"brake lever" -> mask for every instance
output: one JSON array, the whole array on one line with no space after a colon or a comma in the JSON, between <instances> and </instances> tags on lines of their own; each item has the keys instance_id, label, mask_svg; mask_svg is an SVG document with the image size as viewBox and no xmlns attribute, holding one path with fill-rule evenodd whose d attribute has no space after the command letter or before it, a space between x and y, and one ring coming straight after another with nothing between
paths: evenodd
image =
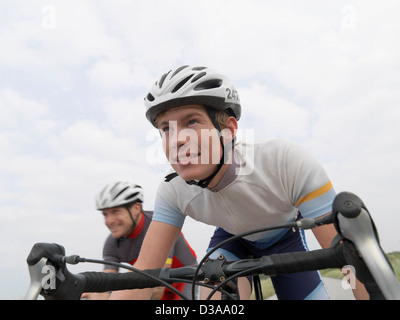
<instances>
[{"instance_id":1,"label":"brake lever","mask_svg":"<svg viewBox=\"0 0 400 320\"><path fill-rule=\"evenodd\" d=\"M342 237L351 241L356 248L360 256L364 261L376 282L386 299L400 300L400 285L387 258L379 243L379 237L373 221L367 209L361 199L352 193L347 192L343 192L336 197L333 206L333 212L336 216L335 226Z\"/></svg>"},{"instance_id":2,"label":"brake lever","mask_svg":"<svg viewBox=\"0 0 400 320\"><path fill-rule=\"evenodd\" d=\"M41 258L36 264L30 265L29 266L29 271L31 282L27 292L25 296L24 300L36 300L41 292L43 286L42 285L43 274L42 273L43 270L47 264L47 258Z\"/></svg>"},{"instance_id":3,"label":"brake lever","mask_svg":"<svg viewBox=\"0 0 400 320\"><path fill-rule=\"evenodd\" d=\"M25 296L25 300L32 300L37 299L42 290L46 288L47 279L43 278L46 276L46 270L48 273L53 266L54 274L50 276L51 280L54 280L55 273L55 269L61 267L62 262L62 258L65 253L65 251L63 247L56 244L36 243L32 248L27 258L27 261L31 282L27 292Z\"/></svg>"},{"instance_id":4,"label":"brake lever","mask_svg":"<svg viewBox=\"0 0 400 320\"><path fill-rule=\"evenodd\" d=\"M57 244L38 243L33 246L30 252L27 259L31 280L25 299L36 299L40 293L45 299L79 299L85 285L85 280L83 276L71 274L66 267L66 261L69 257L65 257L65 248Z\"/></svg>"}]
</instances>

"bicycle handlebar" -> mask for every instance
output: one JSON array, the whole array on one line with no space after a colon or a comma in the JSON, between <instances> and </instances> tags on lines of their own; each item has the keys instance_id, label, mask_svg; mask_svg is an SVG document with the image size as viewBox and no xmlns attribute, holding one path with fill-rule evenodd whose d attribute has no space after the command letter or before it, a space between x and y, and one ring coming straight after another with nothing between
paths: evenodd
<instances>
[{"instance_id":1,"label":"bicycle handlebar","mask_svg":"<svg viewBox=\"0 0 400 320\"><path fill-rule=\"evenodd\" d=\"M139 273L134 272L120 273L86 272L74 275L67 270L66 263L75 263L86 260L77 256L65 257L65 251L63 247L56 244L50 244L38 243L32 249L27 260L31 277L31 284L25 299L32 299L40 293L47 299L79 299L83 292L101 292L117 290L149 288L160 286L160 279L167 283L173 283L193 280L195 274L197 281L209 282L213 284L224 281L234 276L250 276L259 274L274 275L332 268L341 268L347 265L351 265L355 267L357 277L365 286L372 299L400 299L400 286L386 257L380 245L375 226L367 210L361 200L355 195L348 193L341 193L335 199L331 216L315 220L307 219L298 221L298 227L311 228L320 225L334 222L339 235L334 241L331 248L302 252L294 252L265 256L258 259L250 259L228 262L222 257L214 260L208 259L201 268L199 273L196 267L185 267L174 269L158 269L146 270ZM49 265L54 267L53 273L54 287L44 286L43 268Z\"/></svg>"}]
</instances>

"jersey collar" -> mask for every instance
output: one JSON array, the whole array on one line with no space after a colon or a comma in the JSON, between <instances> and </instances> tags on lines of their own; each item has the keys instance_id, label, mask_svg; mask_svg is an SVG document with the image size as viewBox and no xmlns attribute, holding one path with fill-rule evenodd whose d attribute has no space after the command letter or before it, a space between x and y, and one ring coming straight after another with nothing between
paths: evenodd
<instances>
[{"instance_id":1,"label":"jersey collar","mask_svg":"<svg viewBox=\"0 0 400 320\"><path fill-rule=\"evenodd\" d=\"M217 192L221 190L233 182L237 177L238 170L239 166L238 162L236 161L235 148L232 153L232 162L229 166L227 170L217 185L212 188L208 188L209 190L213 192Z\"/></svg>"},{"instance_id":2,"label":"jersey collar","mask_svg":"<svg viewBox=\"0 0 400 320\"><path fill-rule=\"evenodd\" d=\"M144 225L145 221L145 217L143 213L142 211L139 220L140 220L136 227L135 228L132 232L129 237L129 239L133 239L137 237L142 232Z\"/></svg>"}]
</instances>

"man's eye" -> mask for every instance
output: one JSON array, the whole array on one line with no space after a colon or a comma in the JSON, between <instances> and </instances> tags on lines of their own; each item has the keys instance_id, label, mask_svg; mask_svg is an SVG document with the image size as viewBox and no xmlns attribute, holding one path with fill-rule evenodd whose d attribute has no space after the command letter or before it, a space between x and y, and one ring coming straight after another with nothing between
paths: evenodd
<instances>
[{"instance_id":1,"label":"man's eye","mask_svg":"<svg viewBox=\"0 0 400 320\"><path fill-rule=\"evenodd\" d=\"M193 125L197 123L197 121L195 120L190 120L189 123L189 125Z\"/></svg>"},{"instance_id":2,"label":"man's eye","mask_svg":"<svg viewBox=\"0 0 400 320\"><path fill-rule=\"evenodd\" d=\"M170 129L170 127L168 126L166 126L159 129L163 132L168 132Z\"/></svg>"}]
</instances>

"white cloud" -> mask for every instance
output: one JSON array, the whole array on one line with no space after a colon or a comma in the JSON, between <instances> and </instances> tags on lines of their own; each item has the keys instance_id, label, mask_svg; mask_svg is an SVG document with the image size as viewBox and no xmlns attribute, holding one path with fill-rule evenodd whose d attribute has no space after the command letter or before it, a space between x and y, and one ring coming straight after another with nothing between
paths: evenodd
<instances>
[{"instance_id":1,"label":"white cloud","mask_svg":"<svg viewBox=\"0 0 400 320\"><path fill-rule=\"evenodd\" d=\"M156 129L148 122L145 116L144 97L140 95L135 99L123 97L115 98L107 96L103 101L104 107L104 111L108 120L108 125L114 129L119 135L124 136L131 137L142 144L148 131Z\"/></svg>"},{"instance_id":2,"label":"white cloud","mask_svg":"<svg viewBox=\"0 0 400 320\"><path fill-rule=\"evenodd\" d=\"M123 90L132 87L134 81L133 74L128 63L125 63L121 61L105 61L103 60L98 62L88 70L86 74L92 83L102 89L112 91Z\"/></svg>"},{"instance_id":3,"label":"white cloud","mask_svg":"<svg viewBox=\"0 0 400 320\"><path fill-rule=\"evenodd\" d=\"M126 150L129 155L129 150L135 148L135 141L124 137L118 137L107 127L102 128L94 122L88 121L79 121L66 128L52 143L54 151L55 150L62 154L84 154L107 158L119 156L125 158L125 155L121 153Z\"/></svg>"},{"instance_id":4,"label":"white cloud","mask_svg":"<svg viewBox=\"0 0 400 320\"><path fill-rule=\"evenodd\" d=\"M261 137L267 137L271 138L278 137L290 139L304 139L309 133L309 129L312 113L311 109L301 106L296 102L284 97L271 93L270 88L259 84L254 84L246 88L240 88L241 101L243 105L243 120L246 124L247 128L251 128L255 130L256 136Z\"/></svg>"},{"instance_id":5,"label":"white cloud","mask_svg":"<svg viewBox=\"0 0 400 320\"><path fill-rule=\"evenodd\" d=\"M15 128L20 124L27 125L28 121L33 122L37 119L43 116L47 113L47 106L44 105L35 101L30 100L20 96L17 91L7 88L2 88L0 91L0 113L1 111L0 123L2 128ZM20 123L23 118L24 123Z\"/></svg>"},{"instance_id":6,"label":"white cloud","mask_svg":"<svg viewBox=\"0 0 400 320\"><path fill-rule=\"evenodd\" d=\"M43 135L49 134L56 126L57 125L55 121L47 119L41 119L34 123L34 129L38 134Z\"/></svg>"},{"instance_id":7,"label":"white cloud","mask_svg":"<svg viewBox=\"0 0 400 320\"><path fill-rule=\"evenodd\" d=\"M86 72L86 75L92 85L97 88L106 92L112 93L114 94L120 92L130 92L142 90L143 94L154 80L147 69L142 66L137 64L133 64L128 61L104 59L95 62L92 66L90 66ZM141 104L141 110L144 108Z\"/></svg>"}]
</instances>

